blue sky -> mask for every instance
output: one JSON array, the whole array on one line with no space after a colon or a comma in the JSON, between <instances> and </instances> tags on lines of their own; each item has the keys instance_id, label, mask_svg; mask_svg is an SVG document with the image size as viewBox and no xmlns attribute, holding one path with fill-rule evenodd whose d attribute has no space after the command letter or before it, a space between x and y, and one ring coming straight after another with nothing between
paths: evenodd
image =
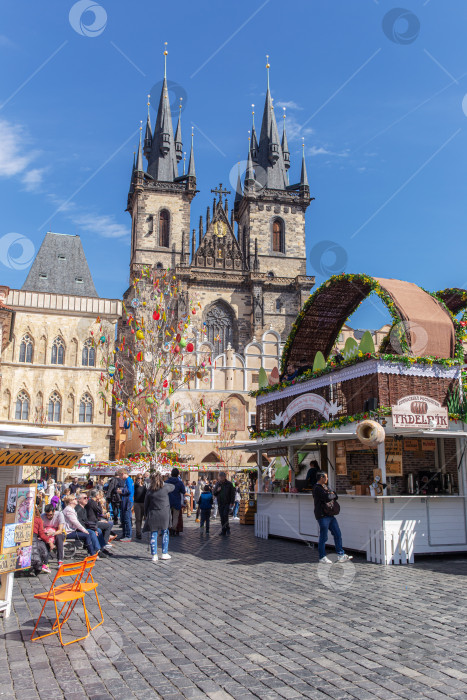
<instances>
[{"instance_id":1,"label":"blue sky","mask_svg":"<svg viewBox=\"0 0 467 700\"><path fill-rule=\"evenodd\" d=\"M279 122L285 104L292 164L291 181L298 177L302 135L305 139L312 202L307 214L308 273L316 275L317 283L339 270L412 280L433 291L448 286L467 286L467 269L463 258L466 221L467 77L465 38L467 6L463 0L403 0L403 10L384 0L299 0L291 5L279 0L238 0L234 4L209 1L165 3L104 0L83 14L85 4L62 0L2 2L0 10L0 188L2 207L0 230L0 266L3 284L19 288L27 275L27 261L47 230L81 235L99 295L119 298L128 283L130 217L125 211L133 150L136 146L139 121L146 116L146 95L162 80L164 41L168 42L168 78L178 85L175 93L185 95L182 128L186 148L192 123L195 127L195 155L199 192L192 206L192 227L212 200L210 189L220 182L229 183L229 174L245 157L253 102L260 124L265 92L265 54L270 54L271 86ZM387 320L368 303L357 312L356 324L377 326ZM14 240L27 238L24 249Z\"/></svg>"}]
</instances>

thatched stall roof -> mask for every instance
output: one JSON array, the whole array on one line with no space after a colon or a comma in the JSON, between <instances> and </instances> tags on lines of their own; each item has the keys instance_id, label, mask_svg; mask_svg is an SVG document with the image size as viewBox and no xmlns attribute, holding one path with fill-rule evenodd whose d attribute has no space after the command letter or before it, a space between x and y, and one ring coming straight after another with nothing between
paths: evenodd
<instances>
[{"instance_id":1,"label":"thatched stall roof","mask_svg":"<svg viewBox=\"0 0 467 700\"><path fill-rule=\"evenodd\" d=\"M397 280L372 277L365 275L342 274L331 278L318 289L307 301L300 312L285 345L282 360L282 374L286 371L288 365L301 366L305 362L311 366L318 351L328 358L343 326L361 302L373 292L377 293L389 310L394 320L400 327L398 331L402 337L401 349L409 354L447 359L456 357L456 331L453 318L440 297L428 293L415 284ZM426 338L422 352L419 351L421 330ZM457 290L466 294L465 290Z\"/></svg>"}]
</instances>

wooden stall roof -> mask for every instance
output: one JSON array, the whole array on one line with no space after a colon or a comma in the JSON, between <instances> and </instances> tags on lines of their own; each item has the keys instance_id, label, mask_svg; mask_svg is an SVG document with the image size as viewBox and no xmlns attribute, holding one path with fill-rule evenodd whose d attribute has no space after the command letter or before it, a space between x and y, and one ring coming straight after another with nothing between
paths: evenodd
<instances>
[{"instance_id":1,"label":"wooden stall roof","mask_svg":"<svg viewBox=\"0 0 467 700\"><path fill-rule=\"evenodd\" d=\"M343 326L349 317L363 300L373 291L378 293L394 317L404 322L409 350L415 346L417 356L436 356L442 358L455 358L455 328L451 317L444 307L442 302L412 283L397 280L372 277L365 275L341 275L326 282L311 296L302 309L286 342L282 359L282 374L290 363L296 367L305 364L312 366L316 353L320 350L327 359ZM422 352L420 352L420 334L421 330L426 338Z\"/></svg>"}]
</instances>

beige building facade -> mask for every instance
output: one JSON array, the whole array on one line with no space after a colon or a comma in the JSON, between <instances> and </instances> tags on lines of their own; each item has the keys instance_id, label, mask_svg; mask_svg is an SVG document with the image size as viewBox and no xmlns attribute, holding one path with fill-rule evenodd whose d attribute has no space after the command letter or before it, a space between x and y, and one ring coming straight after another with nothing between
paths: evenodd
<instances>
[{"instance_id":1,"label":"beige building facade","mask_svg":"<svg viewBox=\"0 0 467 700\"><path fill-rule=\"evenodd\" d=\"M121 301L98 298L94 289L81 282L77 283L84 292L93 292L93 296L27 290L25 286L39 286L48 282L53 289L61 288L44 259L44 244L47 250L47 260L60 255L72 258L69 240L63 249L63 238L73 239L71 246L82 250L79 238L48 233L28 276L29 282L20 290L9 290L4 302L12 314L11 331L2 351L2 373L0 419L4 424L34 424L39 427L56 426L63 430L65 442L89 445L88 458L109 459L112 442L111 413L106 407L103 399L106 395L100 381L102 369L100 365L100 338L104 336L114 342L116 322L121 314ZM80 278L84 279L84 266L82 258L78 265ZM72 274L69 265L65 276ZM33 278L42 275L39 282ZM67 261L60 258L65 267Z\"/></svg>"}]
</instances>

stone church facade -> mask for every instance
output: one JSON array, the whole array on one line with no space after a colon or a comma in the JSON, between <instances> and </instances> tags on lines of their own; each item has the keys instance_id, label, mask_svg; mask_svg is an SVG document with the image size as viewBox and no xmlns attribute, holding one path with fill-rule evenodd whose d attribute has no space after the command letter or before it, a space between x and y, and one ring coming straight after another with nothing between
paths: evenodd
<instances>
[{"instance_id":1,"label":"stone church facade","mask_svg":"<svg viewBox=\"0 0 467 700\"><path fill-rule=\"evenodd\" d=\"M253 123L247 158L247 167L243 184L239 173L233 205L229 212L228 192L220 185L212 190L215 199L195 228L191 228L190 205L197 194L193 138L192 134L187 174L178 174L183 152L181 116L174 134L166 78L164 78L154 129L148 115L144 139L141 138L132 173L127 205L132 220L131 237L130 278L135 277L145 265L175 270L184 292L201 303L206 338L196 348L200 353L207 347L212 353L214 367L205 385L198 385L180 399L189 414L194 392L207 397L207 402L225 412L224 425L231 425L229 405L235 399L235 413L244 415L230 435L240 443L248 437L248 427L254 419L255 402L247 393L258 386L258 373L261 366L268 370L278 365L282 347L298 312L314 285L314 278L306 275L305 212L311 201L304 154L300 166L300 175L290 185L289 170L291 165L285 125L280 138L268 82L261 129L258 137ZM179 448L191 456L194 464L215 462L220 453L212 449L218 438L204 427ZM139 448L138 437L119 430L117 451L121 456ZM130 299L131 287L123 299ZM240 460L247 461L249 456L243 455Z\"/></svg>"}]
</instances>

